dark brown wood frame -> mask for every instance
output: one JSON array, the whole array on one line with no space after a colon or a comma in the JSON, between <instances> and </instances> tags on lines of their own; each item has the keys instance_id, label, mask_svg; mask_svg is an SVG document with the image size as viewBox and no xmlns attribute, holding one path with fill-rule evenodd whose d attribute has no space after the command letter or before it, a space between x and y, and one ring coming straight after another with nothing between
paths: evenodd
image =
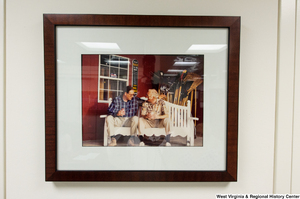
<instances>
[{"instance_id":1,"label":"dark brown wood frame","mask_svg":"<svg viewBox=\"0 0 300 199\"><path fill-rule=\"evenodd\" d=\"M156 16L134 15L93 15L51 14L44 14L43 18L44 24L44 56L45 78L45 119L46 163L46 181L237 181L238 140L238 101L239 79L239 60L240 38L240 17L202 16ZM56 101L56 31L55 26L112 26L157 27L183 27L206 28L228 28L229 32L228 82L227 123L227 144L226 171L61 171L57 170L57 127L56 114L57 110Z\"/></svg>"}]
</instances>

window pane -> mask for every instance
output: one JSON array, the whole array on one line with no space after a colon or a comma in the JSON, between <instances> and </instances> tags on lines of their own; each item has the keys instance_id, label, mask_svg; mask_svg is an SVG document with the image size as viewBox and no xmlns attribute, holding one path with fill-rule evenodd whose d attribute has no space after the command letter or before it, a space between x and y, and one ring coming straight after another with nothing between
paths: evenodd
<instances>
[{"instance_id":1,"label":"window pane","mask_svg":"<svg viewBox=\"0 0 300 199\"><path fill-rule=\"evenodd\" d=\"M119 81L119 89L118 89L121 93L123 90L124 88L125 90L126 86L126 81Z\"/></svg>"},{"instance_id":2,"label":"window pane","mask_svg":"<svg viewBox=\"0 0 300 199\"><path fill-rule=\"evenodd\" d=\"M100 76L109 76L109 67L107 66L101 65L100 72Z\"/></svg>"},{"instance_id":3,"label":"window pane","mask_svg":"<svg viewBox=\"0 0 300 199\"><path fill-rule=\"evenodd\" d=\"M99 90L100 89L108 89L108 80L106 79L100 78Z\"/></svg>"},{"instance_id":4,"label":"window pane","mask_svg":"<svg viewBox=\"0 0 300 199\"><path fill-rule=\"evenodd\" d=\"M119 67L119 57L117 56L112 55L111 58L110 62L110 66Z\"/></svg>"},{"instance_id":5,"label":"window pane","mask_svg":"<svg viewBox=\"0 0 300 199\"><path fill-rule=\"evenodd\" d=\"M117 78L119 78L118 69L119 68L115 68L111 67L110 70L110 77Z\"/></svg>"},{"instance_id":6,"label":"window pane","mask_svg":"<svg viewBox=\"0 0 300 199\"><path fill-rule=\"evenodd\" d=\"M117 91L118 89L118 81L116 80L109 80L109 90L112 90Z\"/></svg>"},{"instance_id":7,"label":"window pane","mask_svg":"<svg viewBox=\"0 0 300 199\"><path fill-rule=\"evenodd\" d=\"M117 97L118 92L116 91L109 91L109 98L115 99L113 98Z\"/></svg>"},{"instance_id":8,"label":"window pane","mask_svg":"<svg viewBox=\"0 0 300 199\"><path fill-rule=\"evenodd\" d=\"M129 60L126 58L120 58L120 66L121 68L128 69Z\"/></svg>"},{"instance_id":9,"label":"window pane","mask_svg":"<svg viewBox=\"0 0 300 199\"><path fill-rule=\"evenodd\" d=\"M119 78L126 79L127 79L127 70L121 69L120 70L120 74Z\"/></svg>"},{"instance_id":10,"label":"window pane","mask_svg":"<svg viewBox=\"0 0 300 199\"><path fill-rule=\"evenodd\" d=\"M105 65L109 65L109 55L101 55L101 64Z\"/></svg>"},{"instance_id":11,"label":"window pane","mask_svg":"<svg viewBox=\"0 0 300 199\"><path fill-rule=\"evenodd\" d=\"M99 100L108 100L108 91L106 90L99 90Z\"/></svg>"}]
</instances>

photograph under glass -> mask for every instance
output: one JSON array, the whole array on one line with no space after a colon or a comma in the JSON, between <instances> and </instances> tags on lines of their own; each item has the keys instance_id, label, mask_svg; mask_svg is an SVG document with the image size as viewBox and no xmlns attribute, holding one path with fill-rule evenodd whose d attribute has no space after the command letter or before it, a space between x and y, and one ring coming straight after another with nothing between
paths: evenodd
<instances>
[{"instance_id":1,"label":"photograph under glass","mask_svg":"<svg viewBox=\"0 0 300 199\"><path fill-rule=\"evenodd\" d=\"M165 146L203 146L203 88L204 80L203 71L204 55L161 55L151 54L147 55L133 54L83 54L82 59L82 142L84 147L93 146L110 146L119 147L124 146L128 147Z\"/></svg>"}]
</instances>

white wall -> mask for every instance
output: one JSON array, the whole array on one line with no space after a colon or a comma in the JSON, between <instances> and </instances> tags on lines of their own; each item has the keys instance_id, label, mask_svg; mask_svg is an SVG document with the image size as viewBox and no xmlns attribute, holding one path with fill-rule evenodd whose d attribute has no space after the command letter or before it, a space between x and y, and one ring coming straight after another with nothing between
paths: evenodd
<instances>
[{"instance_id":1,"label":"white wall","mask_svg":"<svg viewBox=\"0 0 300 199\"><path fill-rule=\"evenodd\" d=\"M291 186L291 175L292 155L293 147L292 143L293 135L293 122L294 100L294 81L295 59L295 34L296 26L295 28L296 14L296 1L292 0L282 1L280 5L279 14L278 54L277 93L276 114L275 151L275 166L274 175L275 179L274 184L274 191L281 193L289 193Z\"/></svg>"},{"instance_id":2,"label":"white wall","mask_svg":"<svg viewBox=\"0 0 300 199\"><path fill-rule=\"evenodd\" d=\"M294 97L293 95L294 101L293 123L293 140L292 145L293 143L292 154L291 176L291 192L294 193L300 193L300 144L299 146L300 138L300 84L300 1L298 0L297 1L296 7L297 9L295 14L296 16L296 33L295 54L295 62L294 81L295 79L294 86Z\"/></svg>"},{"instance_id":3,"label":"white wall","mask_svg":"<svg viewBox=\"0 0 300 199\"><path fill-rule=\"evenodd\" d=\"M274 0L180 0L176 1L168 0L89 0L83 1L63 0L6 0L6 140L6 199L25 198L58 198L132 198L215 198L215 193L274 193L300 193L299 178L293 177L299 174L299 147L296 143L300 141L299 134L300 128L296 122L299 117L300 108L299 91L300 82L299 78L299 60L296 59L296 73L293 72L295 56L299 51L300 46L298 39L296 50L294 45L295 37L295 29L296 5L295 1L289 0L278 2ZM71 183L63 182L57 183L45 182L44 104L43 35L42 13L127 14L202 15L241 16L242 21L241 34L240 96L239 111L239 139L238 182L226 183L157 183L145 182L115 183L99 182L89 183L83 182ZM3 163L1 163L0 180L4 179ZM278 16L280 20L280 33L278 38ZM1 90L0 99L5 94ZM275 95L277 87L279 93ZM2 136L3 127L0 131ZM0 184L3 190L4 185ZM1 154L5 152L0 150Z\"/></svg>"},{"instance_id":4,"label":"white wall","mask_svg":"<svg viewBox=\"0 0 300 199\"><path fill-rule=\"evenodd\" d=\"M4 153L5 148L5 144L4 139L5 141L4 132L4 81L5 83L4 74L4 4L3 0L0 0L0 159L0 199L2 199L5 195L5 191L4 193L5 187L5 151Z\"/></svg>"},{"instance_id":5,"label":"white wall","mask_svg":"<svg viewBox=\"0 0 300 199\"><path fill-rule=\"evenodd\" d=\"M300 142L300 125L299 121L300 117L300 94L299 90L300 86L300 59L300 45L299 41L300 37L300 4L299 0L288 0L280 2L279 17L278 51L277 91L276 116L275 148L274 175L274 193L300 193L300 148L298 143Z\"/></svg>"}]
</instances>

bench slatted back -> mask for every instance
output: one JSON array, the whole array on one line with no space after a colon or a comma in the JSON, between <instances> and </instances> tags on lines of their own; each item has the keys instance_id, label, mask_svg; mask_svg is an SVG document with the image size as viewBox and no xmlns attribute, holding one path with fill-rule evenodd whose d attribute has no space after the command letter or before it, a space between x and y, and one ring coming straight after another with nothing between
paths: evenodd
<instances>
[{"instance_id":1,"label":"bench slatted back","mask_svg":"<svg viewBox=\"0 0 300 199\"><path fill-rule=\"evenodd\" d=\"M171 122L171 129L174 127L178 127L189 128L190 110L190 100L187 101L187 106L184 106L178 105L165 101L167 107L169 111L169 118ZM108 105L110 105L112 101L112 98L109 98L108 103Z\"/></svg>"},{"instance_id":2,"label":"bench slatted back","mask_svg":"<svg viewBox=\"0 0 300 199\"><path fill-rule=\"evenodd\" d=\"M187 106L184 106L178 105L165 101L167 107L169 111L169 118L171 122L171 128L174 127L176 127L189 128L190 110L190 101L187 102Z\"/></svg>"}]
</instances>

